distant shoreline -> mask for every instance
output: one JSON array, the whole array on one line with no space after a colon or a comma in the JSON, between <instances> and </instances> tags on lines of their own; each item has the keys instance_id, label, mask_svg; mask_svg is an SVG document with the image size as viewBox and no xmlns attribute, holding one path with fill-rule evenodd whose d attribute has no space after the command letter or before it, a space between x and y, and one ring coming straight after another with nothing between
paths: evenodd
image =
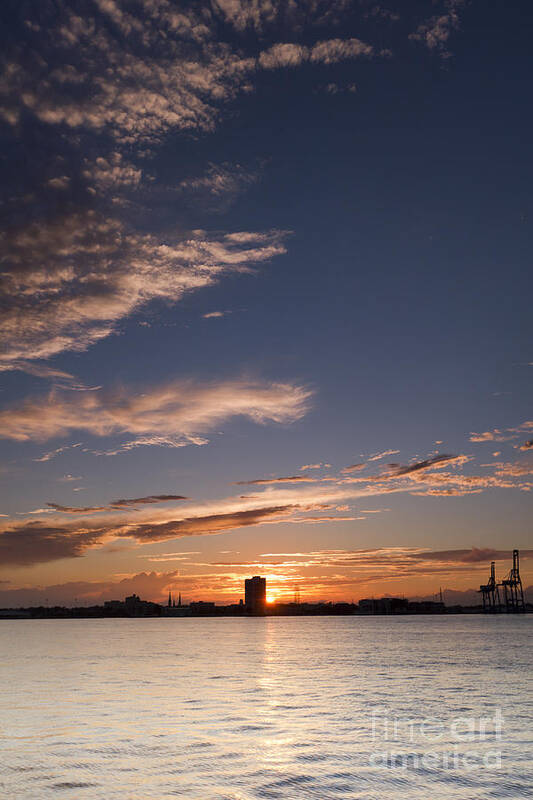
<instances>
[{"instance_id":1,"label":"distant shoreline","mask_svg":"<svg viewBox=\"0 0 533 800\"><path fill-rule=\"evenodd\" d=\"M521 614L509 613L504 611L488 613L477 607L467 607L455 608L451 607L439 612L423 611L413 611L402 613L369 613L356 611L348 612L313 610L302 612L278 611L270 613L258 614L245 613L241 614L230 614L222 612L206 613L167 614L163 613L135 614L115 614L87 612L83 609L65 609L64 613L58 612L51 608L46 610L12 609L0 609L0 621L20 621L44 619L84 620L99 619L170 619L179 620L202 619L248 619L286 617L356 617L360 618L371 617L402 618L426 616L436 616L440 617L453 616L515 617L533 613L533 608L527 608Z\"/></svg>"}]
</instances>

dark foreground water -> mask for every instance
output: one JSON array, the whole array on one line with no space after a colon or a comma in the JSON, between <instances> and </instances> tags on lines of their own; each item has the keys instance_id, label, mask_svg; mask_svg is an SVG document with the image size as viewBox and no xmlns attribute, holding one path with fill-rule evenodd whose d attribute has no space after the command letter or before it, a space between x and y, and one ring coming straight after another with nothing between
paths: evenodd
<instances>
[{"instance_id":1,"label":"dark foreground water","mask_svg":"<svg viewBox=\"0 0 533 800\"><path fill-rule=\"evenodd\" d=\"M523 798L532 796L532 664L533 618L473 617L69 620L0 621L0 798L75 798L137 800L181 797L190 800L250 800L257 798L452 800Z\"/></svg>"}]
</instances>

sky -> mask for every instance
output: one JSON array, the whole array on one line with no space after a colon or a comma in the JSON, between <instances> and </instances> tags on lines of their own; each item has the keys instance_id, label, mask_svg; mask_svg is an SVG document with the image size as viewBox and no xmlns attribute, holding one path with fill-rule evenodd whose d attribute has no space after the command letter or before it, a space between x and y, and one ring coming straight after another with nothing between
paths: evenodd
<instances>
[{"instance_id":1,"label":"sky","mask_svg":"<svg viewBox=\"0 0 533 800\"><path fill-rule=\"evenodd\" d=\"M162 602L170 590L188 600L239 601L245 576L266 575L270 599L352 600L385 594L425 597L444 589L448 599L472 598L494 559L499 579L509 572L512 548L521 548L523 583L533 583L531 524L533 447L530 249L532 224L531 3L476 0L208 0L192 3L163 0L42 0L37 4L6 0L1 9L3 35L0 98L2 173L0 416L1 445L0 605L91 604L135 593Z\"/></svg>"}]
</instances>

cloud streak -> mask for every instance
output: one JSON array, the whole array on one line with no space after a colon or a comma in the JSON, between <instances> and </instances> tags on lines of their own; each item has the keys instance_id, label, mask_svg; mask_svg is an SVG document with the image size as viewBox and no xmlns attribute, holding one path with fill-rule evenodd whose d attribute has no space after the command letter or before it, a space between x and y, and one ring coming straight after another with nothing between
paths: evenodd
<instances>
[{"instance_id":1,"label":"cloud streak","mask_svg":"<svg viewBox=\"0 0 533 800\"><path fill-rule=\"evenodd\" d=\"M284 519L300 506L279 505L184 517L162 521L155 519L146 522L120 521L114 522L104 518L99 521L82 521L77 525L49 525L40 521L22 523L4 528L0 533L0 556L2 563L8 566L25 566L68 558L80 557L90 548L102 545L112 539L133 538L137 543L156 542L192 536L219 534L230 530L262 524L269 521Z\"/></svg>"},{"instance_id":2,"label":"cloud streak","mask_svg":"<svg viewBox=\"0 0 533 800\"><path fill-rule=\"evenodd\" d=\"M357 472L362 470L366 468L367 464L365 463L355 463L357 464L353 464L346 467L341 470L342 473L348 473Z\"/></svg>"},{"instance_id":3,"label":"cloud streak","mask_svg":"<svg viewBox=\"0 0 533 800\"><path fill-rule=\"evenodd\" d=\"M176 303L188 293L210 286L226 274L249 272L251 267L286 252L283 231L264 233L241 232L213 237L202 231L191 233L189 237L169 236L164 240L145 234L134 233L115 218L90 211L65 214L42 222L34 222L3 235L3 298L7 308L0 323L0 331L4 344L0 357L0 369L17 368L33 359L45 359L68 350L81 351L116 332L118 323L151 302L158 300Z\"/></svg>"},{"instance_id":4,"label":"cloud streak","mask_svg":"<svg viewBox=\"0 0 533 800\"><path fill-rule=\"evenodd\" d=\"M99 545L106 530L96 528L88 529L84 527L74 530L61 526L49 525L38 521L10 528L0 533L0 555L3 563L7 566L24 566L55 561L60 559L81 557L88 548Z\"/></svg>"},{"instance_id":5,"label":"cloud streak","mask_svg":"<svg viewBox=\"0 0 533 800\"><path fill-rule=\"evenodd\" d=\"M94 513L106 511L122 510L125 508L133 508L135 511L135 506L157 504L172 501L183 501L190 498L179 495L151 495L145 497L113 500L107 506L90 506L82 507L66 506L51 502L46 503L51 510L68 514L79 514Z\"/></svg>"},{"instance_id":6,"label":"cloud streak","mask_svg":"<svg viewBox=\"0 0 533 800\"><path fill-rule=\"evenodd\" d=\"M309 407L311 391L303 387L289 384L279 384L241 379L216 383L196 383L192 381L177 381L139 393L124 389L109 393L97 392L69 395L53 390L48 396L28 400L20 405L0 412L0 437L21 441L41 441L68 434L72 431L84 431L99 437L121 434L134 434L135 438L112 450L102 452L116 453L136 446L153 445L180 447L189 444L203 444L207 441L201 436L216 426L234 417L244 417L258 424L273 422L280 424L293 422L304 416ZM48 460L66 448L60 447L37 460Z\"/></svg>"},{"instance_id":7,"label":"cloud streak","mask_svg":"<svg viewBox=\"0 0 533 800\"><path fill-rule=\"evenodd\" d=\"M183 179L176 188L187 195L187 199L189 203L193 202L200 203L206 207L215 211L224 211L242 193L259 180L259 170L253 170L245 169L242 165L225 162L219 165L213 163L209 164L204 174L198 177Z\"/></svg>"},{"instance_id":8,"label":"cloud streak","mask_svg":"<svg viewBox=\"0 0 533 800\"><path fill-rule=\"evenodd\" d=\"M389 449L382 452L375 453L368 458L368 462L372 462L380 460L389 455L394 455L399 453L401 451L393 449ZM353 465L356 466L358 465Z\"/></svg>"},{"instance_id":9,"label":"cloud streak","mask_svg":"<svg viewBox=\"0 0 533 800\"><path fill-rule=\"evenodd\" d=\"M264 485L286 483L292 484L295 483L313 483L320 479L306 476L291 476L287 477L279 477L247 480L234 482L234 485Z\"/></svg>"},{"instance_id":10,"label":"cloud streak","mask_svg":"<svg viewBox=\"0 0 533 800\"><path fill-rule=\"evenodd\" d=\"M435 468L439 469L446 465L454 464L457 465L465 463L470 460L468 456L460 456L440 454L421 461L406 465L389 464L388 466L391 470L390 477L400 477L431 468Z\"/></svg>"}]
</instances>

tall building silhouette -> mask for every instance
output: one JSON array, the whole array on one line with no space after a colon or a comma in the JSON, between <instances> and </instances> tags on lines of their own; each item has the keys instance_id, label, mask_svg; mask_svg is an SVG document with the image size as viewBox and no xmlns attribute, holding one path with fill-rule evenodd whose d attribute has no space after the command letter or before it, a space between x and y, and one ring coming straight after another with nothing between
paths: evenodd
<instances>
[{"instance_id":1,"label":"tall building silhouette","mask_svg":"<svg viewBox=\"0 0 533 800\"><path fill-rule=\"evenodd\" d=\"M260 614L264 613L266 604L266 579L259 576L255 576L245 580L245 605L247 610L254 614Z\"/></svg>"}]
</instances>

